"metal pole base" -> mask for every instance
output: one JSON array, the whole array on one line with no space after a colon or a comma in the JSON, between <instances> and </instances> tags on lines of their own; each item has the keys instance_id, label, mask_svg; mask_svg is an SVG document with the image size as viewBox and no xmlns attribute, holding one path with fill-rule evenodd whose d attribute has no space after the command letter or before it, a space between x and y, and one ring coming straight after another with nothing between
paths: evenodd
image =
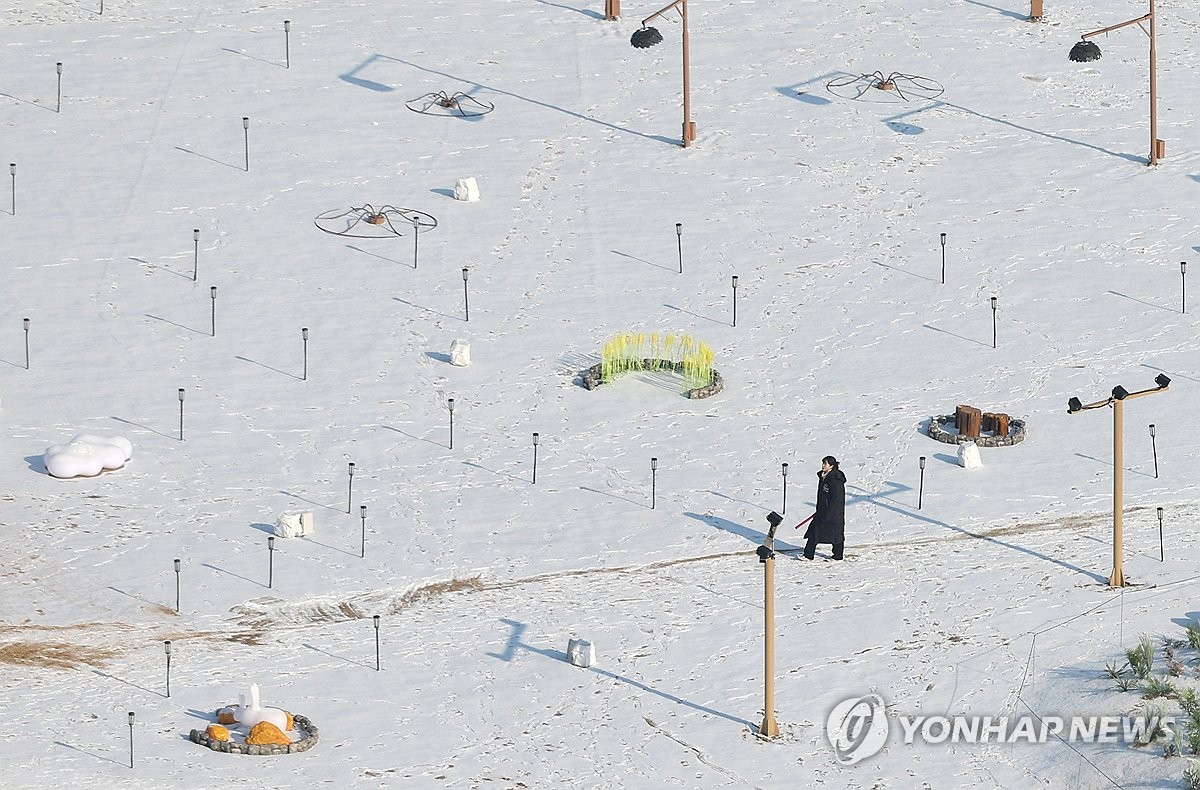
<instances>
[{"instance_id":1,"label":"metal pole base","mask_svg":"<svg viewBox=\"0 0 1200 790\"><path fill-rule=\"evenodd\" d=\"M774 718L769 717L765 717L759 729L759 737L771 738L778 737L780 733L779 727Z\"/></svg>"}]
</instances>

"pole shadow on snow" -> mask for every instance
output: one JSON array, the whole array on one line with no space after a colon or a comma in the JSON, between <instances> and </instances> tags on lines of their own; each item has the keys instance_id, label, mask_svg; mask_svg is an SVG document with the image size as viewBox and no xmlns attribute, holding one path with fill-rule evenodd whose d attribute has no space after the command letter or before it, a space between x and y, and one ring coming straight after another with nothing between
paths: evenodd
<instances>
[{"instance_id":1,"label":"pole shadow on snow","mask_svg":"<svg viewBox=\"0 0 1200 790\"><path fill-rule=\"evenodd\" d=\"M719 324L724 326L729 324L727 320L715 319L708 316L701 315L692 311L668 303L664 303L664 307L682 312L697 318Z\"/></svg>"},{"instance_id":2,"label":"pole shadow on snow","mask_svg":"<svg viewBox=\"0 0 1200 790\"><path fill-rule=\"evenodd\" d=\"M170 435L144 425L122 418L114 416L110 416L110 419L128 425L140 428L168 439L176 439L178 435Z\"/></svg>"},{"instance_id":3,"label":"pole shadow on snow","mask_svg":"<svg viewBox=\"0 0 1200 790\"><path fill-rule=\"evenodd\" d=\"M447 444L439 442L423 437L416 436L389 425L382 425L379 427L399 433L407 437L412 439L426 442L440 448L446 448Z\"/></svg>"},{"instance_id":4,"label":"pole shadow on snow","mask_svg":"<svg viewBox=\"0 0 1200 790\"><path fill-rule=\"evenodd\" d=\"M397 297L393 297L394 300L403 304L408 305L417 309L437 315L450 320L459 321L465 321L464 316L452 316Z\"/></svg>"},{"instance_id":5,"label":"pole shadow on snow","mask_svg":"<svg viewBox=\"0 0 1200 790\"><path fill-rule=\"evenodd\" d=\"M182 272L178 272L167 266L160 264L156 264L148 260L132 256L129 256L129 260L146 265L151 271L158 270L173 274L187 280L192 280L190 275Z\"/></svg>"},{"instance_id":6,"label":"pole shadow on snow","mask_svg":"<svg viewBox=\"0 0 1200 790\"><path fill-rule=\"evenodd\" d=\"M762 545L766 539L766 533L720 517L692 512L684 512L683 515L743 538L756 545ZM799 551L804 547L792 544L778 536L775 540L775 548L776 552Z\"/></svg>"},{"instance_id":7,"label":"pole shadow on snow","mask_svg":"<svg viewBox=\"0 0 1200 790\"><path fill-rule=\"evenodd\" d=\"M228 48L222 48L222 51L237 55L240 55L249 59L268 65L276 66L282 68L286 67L285 63L269 60L252 55L245 52Z\"/></svg>"},{"instance_id":8,"label":"pole shadow on snow","mask_svg":"<svg viewBox=\"0 0 1200 790\"><path fill-rule=\"evenodd\" d=\"M57 112L55 109L43 104L36 100L27 100L8 93L0 92L0 97L4 97L12 99L18 102L33 105L52 112Z\"/></svg>"},{"instance_id":9,"label":"pole shadow on snow","mask_svg":"<svg viewBox=\"0 0 1200 790\"><path fill-rule=\"evenodd\" d=\"M938 332L950 335L963 340L981 345L988 348L992 348L990 344L979 340L961 335L927 324L922 324L922 327Z\"/></svg>"},{"instance_id":10,"label":"pole shadow on snow","mask_svg":"<svg viewBox=\"0 0 1200 790\"><path fill-rule=\"evenodd\" d=\"M334 654L306 642L302 646L327 656L344 662L374 670L374 664Z\"/></svg>"},{"instance_id":11,"label":"pole shadow on snow","mask_svg":"<svg viewBox=\"0 0 1200 790\"><path fill-rule=\"evenodd\" d=\"M207 562L201 564L202 567L206 567L227 575L235 577L261 587L269 589L268 585L233 572Z\"/></svg>"},{"instance_id":12,"label":"pole shadow on snow","mask_svg":"<svg viewBox=\"0 0 1200 790\"><path fill-rule=\"evenodd\" d=\"M217 159L216 158L187 149L180 146L175 146L175 149L210 161L219 164L232 168L239 171L244 171L243 166Z\"/></svg>"},{"instance_id":13,"label":"pole shadow on snow","mask_svg":"<svg viewBox=\"0 0 1200 790\"><path fill-rule=\"evenodd\" d=\"M583 9L552 2L548 0L536 0L534 1L545 5L576 12L597 20L603 20L604 16L598 12L591 10Z\"/></svg>"},{"instance_id":14,"label":"pole shadow on snow","mask_svg":"<svg viewBox=\"0 0 1200 790\"><path fill-rule=\"evenodd\" d=\"M100 755L77 746L61 741L55 740L52 744L76 751L93 758L100 760L112 762L123 767L127 766L126 762L116 760L110 757Z\"/></svg>"},{"instance_id":15,"label":"pole shadow on snow","mask_svg":"<svg viewBox=\"0 0 1200 790\"><path fill-rule=\"evenodd\" d=\"M164 322L185 330L204 336L210 336L209 332L200 330L180 324L176 322L151 314L143 314L148 318Z\"/></svg>"},{"instance_id":16,"label":"pole shadow on snow","mask_svg":"<svg viewBox=\"0 0 1200 790\"><path fill-rule=\"evenodd\" d=\"M280 493L293 498L325 509L332 510L339 513L344 512L342 508L321 503L311 500L289 491L283 490L279 490Z\"/></svg>"},{"instance_id":17,"label":"pole shadow on snow","mask_svg":"<svg viewBox=\"0 0 1200 790\"><path fill-rule=\"evenodd\" d=\"M890 491L873 493L856 486L847 486L847 490L856 489L862 493L847 498L847 507L853 504L869 503L920 522L956 532L963 536L985 541L1055 564L1088 577L1097 582L1107 582L1108 578L1082 568L1067 562L1020 545L999 539L993 536L974 532L912 511L907 508L887 503L889 498L886 494L902 491L911 491L911 486L886 480L886 485L891 487Z\"/></svg>"},{"instance_id":18,"label":"pole shadow on snow","mask_svg":"<svg viewBox=\"0 0 1200 790\"><path fill-rule=\"evenodd\" d=\"M939 280L916 273L903 268L888 265L878 261L875 261L876 264L886 269L905 274L931 282L939 282Z\"/></svg>"},{"instance_id":19,"label":"pole shadow on snow","mask_svg":"<svg viewBox=\"0 0 1200 790\"><path fill-rule=\"evenodd\" d=\"M478 463L470 461L462 461L463 465L483 470L498 476L502 476L521 483L529 483L528 479L519 477L515 475L486 467Z\"/></svg>"},{"instance_id":20,"label":"pole shadow on snow","mask_svg":"<svg viewBox=\"0 0 1200 790\"><path fill-rule=\"evenodd\" d=\"M117 681L128 686L130 686L146 693L166 698L165 692L156 692L137 684L119 677L106 673L96 669L92 669L92 673L104 678Z\"/></svg>"},{"instance_id":21,"label":"pole shadow on snow","mask_svg":"<svg viewBox=\"0 0 1200 790\"><path fill-rule=\"evenodd\" d=\"M756 729L750 722L719 710L698 704L632 679L594 666L580 668L613 680L619 681L674 703L736 723L752 729ZM567 663L569 657L562 651L535 647L521 641L521 637L527 628L527 624L501 617L499 621L512 628L503 653L486 652L487 656L509 663L519 649Z\"/></svg>"},{"instance_id":22,"label":"pole shadow on snow","mask_svg":"<svg viewBox=\"0 0 1200 790\"><path fill-rule=\"evenodd\" d=\"M235 359L253 364L282 375L290 377L296 380L303 380L302 376L297 376L293 373L287 372L246 357L239 355L235 355Z\"/></svg>"},{"instance_id":23,"label":"pole shadow on snow","mask_svg":"<svg viewBox=\"0 0 1200 790\"><path fill-rule=\"evenodd\" d=\"M496 94L510 97L540 107L551 110L610 129L675 146L679 146L679 139L644 133L572 110L497 87L427 67L399 58L376 53L371 55L361 64L349 72L339 76L343 80L375 91L392 91L392 87L354 76L376 61L388 61L405 65L420 71L471 85L473 90L485 90Z\"/></svg>"},{"instance_id":24,"label":"pole shadow on snow","mask_svg":"<svg viewBox=\"0 0 1200 790\"><path fill-rule=\"evenodd\" d=\"M1108 290L1107 293L1131 300L1147 306L1171 312L1178 312L1173 308L1165 305L1152 303L1136 297L1112 290Z\"/></svg>"},{"instance_id":25,"label":"pole shadow on snow","mask_svg":"<svg viewBox=\"0 0 1200 790\"><path fill-rule=\"evenodd\" d=\"M1077 452L1073 455L1089 460L1091 460L1106 466L1112 467L1113 465L1112 461L1099 458L1081 453ZM1152 478L1155 476L1136 468L1125 467L1121 467L1126 471Z\"/></svg>"},{"instance_id":26,"label":"pole shadow on snow","mask_svg":"<svg viewBox=\"0 0 1200 790\"><path fill-rule=\"evenodd\" d=\"M399 261L361 248L354 245L347 244L345 246L349 249L374 257L387 262L404 266L408 268L416 268L416 266L406 261Z\"/></svg>"},{"instance_id":27,"label":"pole shadow on snow","mask_svg":"<svg viewBox=\"0 0 1200 790\"><path fill-rule=\"evenodd\" d=\"M1180 378L1196 382L1200 382L1200 379L1195 378L1181 373L1171 371L1143 363L1141 366L1156 371L1168 374L1171 379Z\"/></svg>"},{"instance_id":28,"label":"pole shadow on snow","mask_svg":"<svg viewBox=\"0 0 1200 790\"><path fill-rule=\"evenodd\" d=\"M610 251L611 253L640 262L644 263L651 266L669 271L676 271L673 267L664 266L624 252L615 249Z\"/></svg>"},{"instance_id":29,"label":"pole shadow on snow","mask_svg":"<svg viewBox=\"0 0 1200 790\"><path fill-rule=\"evenodd\" d=\"M586 486L579 486L580 490L583 490L611 497L612 498L620 500L636 506L650 508L649 504L642 502L636 502L631 499L614 494L610 492L604 491Z\"/></svg>"}]
</instances>

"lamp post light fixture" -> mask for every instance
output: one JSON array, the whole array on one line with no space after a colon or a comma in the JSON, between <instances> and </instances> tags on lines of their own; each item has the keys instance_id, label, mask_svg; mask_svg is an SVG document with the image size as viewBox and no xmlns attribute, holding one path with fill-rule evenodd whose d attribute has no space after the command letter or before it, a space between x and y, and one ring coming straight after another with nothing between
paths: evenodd
<instances>
[{"instance_id":1,"label":"lamp post light fixture","mask_svg":"<svg viewBox=\"0 0 1200 790\"><path fill-rule=\"evenodd\" d=\"M469 270L468 267L463 267L461 271L463 280L464 302L464 320L469 322L469 312L468 281Z\"/></svg>"},{"instance_id":2,"label":"lamp post light fixture","mask_svg":"<svg viewBox=\"0 0 1200 790\"><path fill-rule=\"evenodd\" d=\"M25 357L25 368L27 371L30 367L29 340L30 318L26 317L22 319L24 335Z\"/></svg>"},{"instance_id":3,"label":"lamp post light fixture","mask_svg":"<svg viewBox=\"0 0 1200 790\"><path fill-rule=\"evenodd\" d=\"M16 170L17 166L16 163L10 163L11 188L12 198L12 213L15 217L15 186Z\"/></svg>"},{"instance_id":4,"label":"lamp post light fixture","mask_svg":"<svg viewBox=\"0 0 1200 790\"><path fill-rule=\"evenodd\" d=\"M538 432L534 432L532 435L533 455L533 462L532 481L536 485L537 459L540 436Z\"/></svg>"},{"instance_id":5,"label":"lamp post light fixture","mask_svg":"<svg viewBox=\"0 0 1200 790\"><path fill-rule=\"evenodd\" d=\"M249 118L244 116L242 121L244 132L244 142L245 164L245 171L249 172L248 147L248 136Z\"/></svg>"},{"instance_id":6,"label":"lamp post light fixture","mask_svg":"<svg viewBox=\"0 0 1200 790\"><path fill-rule=\"evenodd\" d=\"M776 531L782 520L781 515L772 511L767 517L770 527L763 544L756 549L756 554L764 569L764 717L758 733L759 737L776 738L780 733L774 710L774 568L775 553L773 546Z\"/></svg>"},{"instance_id":7,"label":"lamp post light fixture","mask_svg":"<svg viewBox=\"0 0 1200 790\"><path fill-rule=\"evenodd\" d=\"M1186 315L1186 279L1187 261L1180 261L1181 283L1181 313Z\"/></svg>"},{"instance_id":8,"label":"lamp post light fixture","mask_svg":"<svg viewBox=\"0 0 1200 790\"><path fill-rule=\"evenodd\" d=\"M166 697L170 699L170 667L172 651L171 642L170 640L164 640L164 647L166 659Z\"/></svg>"},{"instance_id":9,"label":"lamp post light fixture","mask_svg":"<svg viewBox=\"0 0 1200 790\"><path fill-rule=\"evenodd\" d=\"M1160 547L1160 562L1165 561L1165 556L1163 544L1163 530L1164 508L1160 506L1156 510L1159 527Z\"/></svg>"},{"instance_id":10,"label":"lamp post light fixture","mask_svg":"<svg viewBox=\"0 0 1200 790\"><path fill-rule=\"evenodd\" d=\"M676 223L675 228L677 236L677 240L679 263L679 273L683 274L682 247L682 243L681 239L682 235L682 223Z\"/></svg>"},{"instance_id":11,"label":"lamp post light fixture","mask_svg":"<svg viewBox=\"0 0 1200 790\"><path fill-rule=\"evenodd\" d=\"M367 505L360 505L360 514L362 525L360 558L365 558L366 521L366 517Z\"/></svg>"},{"instance_id":12,"label":"lamp post light fixture","mask_svg":"<svg viewBox=\"0 0 1200 790\"><path fill-rule=\"evenodd\" d=\"M303 357L302 380L307 380L307 346L309 335L309 329L306 327L302 327Z\"/></svg>"},{"instance_id":13,"label":"lamp post light fixture","mask_svg":"<svg viewBox=\"0 0 1200 790\"><path fill-rule=\"evenodd\" d=\"M215 302L217 291L217 286L210 286L211 312L211 336L215 337Z\"/></svg>"},{"instance_id":14,"label":"lamp post light fixture","mask_svg":"<svg viewBox=\"0 0 1200 790\"><path fill-rule=\"evenodd\" d=\"M134 734L135 712L129 711L127 714L128 719L130 744L130 764L131 770L134 766Z\"/></svg>"},{"instance_id":15,"label":"lamp post light fixture","mask_svg":"<svg viewBox=\"0 0 1200 790\"><path fill-rule=\"evenodd\" d=\"M373 615L373 623L375 631L376 664L376 670L380 672L380 651L379 647L380 641L380 637L379 632L381 619L379 615Z\"/></svg>"},{"instance_id":16,"label":"lamp post light fixture","mask_svg":"<svg viewBox=\"0 0 1200 790\"><path fill-rule=\"evenodd\" d=\"M1165 157L1165 143L1157 138L1157 97L1155 7L1155 0L1149 0L1149 12L1141 17L1083 34L1080 40L1073 45L1068 56L1069 60L1075 62L1092 62L1102 57L1098 45L1088 39L1100 34L1135 24L1142 28L1149 38L1149 104L1150 150L1147 164L1152 166L1157 165L1159 159ZM1142 27L1142 22L1148 22L1148 27Z\"/></svg>"},{"instance_id":17,"label":"lamp post light fixture","mask_svg":"<svg viewBox=\"0 0 1200 790\"><path fill-rule=\"evenodd\" d=\"M1083 405L1076 396L1068 400L1068 414L1105 407L1111 407L1113 411L1113 465L1114 469L1113 488L1113 567L1108 582L1110 587L1125 587L1126 583L1123 573L1123 405L1126 400L1166 390L1169 386L1170 380L1166 375L1160 373L1155 379L1155 387L1131 393L1119 385L1113 388L1111 396L1103 400Z\"/></svg>"},{"instance_id":18,"label":"lamp post light fixture","mask_svg":"<svg viewBox=\"0 0 1200 790\"><path fill-rule=\"evenodd\" d=\"M198 245L200 237L200 229L193 229L194 252L193 265L193 282L197 281L198 263Z\"/></svg>"},{"instance_id":19,"label":"lamp post light fixture","mask_svg":"<svg viewBox=\"0 0 1200 790\"><path fill-rule=\"evenodd\" d=\"M679 10L682 20L682 59L683 89L683 112L682 147L689 147L695 139L696 133L695 123L691 119L690 96L690 72L687 0L676 0L650 16L642 20L642 27L633 33L630 40L631 45L636 48L646 48L656 45L664 39L656 28L646 27L647 23L669 11L675 9Z\"/></svg>"},{"instance_id":20,"label":"lamp post light fixture","mask_svg":"<svg viewBox=\"0 0 1200 790\"><path fill-rule=\"evenodd\" d=\"M455 398L447 398L447 405L449 417L449 449L453 450L453 433L454 419L453 421Z\"/></svg>"},{"instance_id":21,"label":"lamp post light fixture","mask_svg":"<svg viewBox=\"0 0 1200 790\"><path fill-rule=\"evenodd\" d=\"M782 504L781 513L786 515L786 505L787 483L788 470L789 466L788 463L784 462L781 467L782 483Z\"/></svg>"},{"instance_id":22,"label":"lamp post light fixture","mask_svg":"<svg viewBox=\"0 0 1200 790\"><path fill-rule=\"evenodd\" d=\"M658 461L657 457L651 457L652 483L652 509L655 509L656 503L656 473L658 465Z\"/></svg>"},{"instance_id":23,"label":"lamp post light fixture","mask_svg":"<svg viewBox=\"0 0 1200 790\"><path fill-rule=\"evenodd\" d=\"M347 514L350 514L352 509L352 489L355 470L355 462L348 462L348 491Z\"/></svg>"},{"instance_id":24,"label":"lamp post light fixture","mask_svg":"<svg viewBox=\"0 0 1200 790\"><path fill-rule=\"evenodd\" d=\"M918 510L920 510L922 506L923 492L923 482L926 465L926 456L920 456L919 458L920 480L919 485L918 506Z\"/></svg>"},{"instance_id":25,"label":"lamp post light fixture","mask_svg":"<svg viewBox=\"0 0 1200 790\"><path fill-rule=\"evenodd\" d=\"M176 583L176 602L175 609L177 613L180 611L180 583L181 559L177 558L173 561Z\"/></svg>"},{"instance_id":26,"label":"lamp post light fixture","mask_svg":"<svg viewBox=\"0 0 1200 790\"><path fill-rule=\"evenodd\" d=\"M290 69L290 34L291 24L290 20L284 20L283 24L285 35L285 68Z\"/></svg>"},{"instance_id":27,"label":"lamp post light fixture","mask_svg":"<svg viewBox=\"0 0 1200 790\"><path fill-rule=\"evenodd\" d=\"M941 256L941 284L945 284L945 251L947 234L944 232L940 232Z\"/></svg>"},{"instance_id":28,"label":"lamp post light fixture","mask_svg":"<svg viewBox=\"0 0 1200 790\"><path fill-rule=\"evenodd\" d=\"M185 388L178 388L177 398L178 397L180 413L179 420L179 440L184 441L184 408Z\"/></svg>"},{"instance_id":29,"label":"lamp post light fixture","mask_svg":"<svg viewBox=\"0 0 1200 790\"><path fill-rule=\"evenodd\" d=\"M1149 426L1149 432L1152 443L1152 452L1153 456L1155 473L1154 475L1156 479L1159 477L1157 460L1156 445L1156 429L1155 424L1151 423Z\"/></svg>"},{"instance_id":30,"label":"lamp post light fixture","mask_svg":"<svg viewBox=\"0 0 1200 790\"><path fill-rule=\"evenodd\" d=\"M273 555L275 551L275 536L268 536L269 570L269 574L268 589L273 588Z\"/></svg>"},{"instance_id":31,"label":"lamp post light fixture","mask_svg":"<svg viewBox=\"0 0 1200 790\"><path fill-rule=\"evenodd\" d=\"M990 299L993 321L993 348L997 348L996 314L997 308L997 297L993 296Z\"/></svg>"},{"instance_id":32,"label":"lamp post light fixture","mask_svg":"<svg viewBox=\"0 0 1200 790\"><path fill-rule=\"evenodd\" d=\"M736 327L737 298L738 276L734 275L731 279L732 293L732 326Z\"/></svg>"},{"instance_id":33,"label":"lamp post light fixture","mask_svg":"<svg viewBox=\"0 0 1200 790\"><path fill-rule=\"evenodd\" d=\"M63 62L56 62L57 82L57 99L56 112L61 112L61 88L63 68Z\"/></svg>"}]
</instances>

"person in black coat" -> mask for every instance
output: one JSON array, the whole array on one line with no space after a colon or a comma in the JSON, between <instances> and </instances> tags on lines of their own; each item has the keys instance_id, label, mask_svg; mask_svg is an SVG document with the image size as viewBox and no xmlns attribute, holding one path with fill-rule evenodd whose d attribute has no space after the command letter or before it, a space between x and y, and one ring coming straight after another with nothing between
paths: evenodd
<instances>
[{"instance_id":1,"label":"person in black coat","mask_svg":"<svg viewBox=\"0 0 1200 790\"><path fill-rule=\"evenodd\" d=\"M816 503L816 510L805 536L807 540L803 553L807 559L814 559L816 544L832 544L832 560L842 560L844 547L845 475L839 469L837 460L832 456L826 456L822 461L821 470L818 475L819 480Z\"/></svg>"}]
</instances>

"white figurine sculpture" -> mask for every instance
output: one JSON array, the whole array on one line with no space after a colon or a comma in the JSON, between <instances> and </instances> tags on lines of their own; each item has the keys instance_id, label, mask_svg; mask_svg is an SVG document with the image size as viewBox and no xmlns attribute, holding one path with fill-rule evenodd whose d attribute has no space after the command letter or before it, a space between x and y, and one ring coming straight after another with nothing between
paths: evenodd
<instances>
[{"instance_id":1,"label":"white figurine sculpture","mask_svg":"<svg viewBox=\"0 0 1200 790\"><path fill-rule=\"evenodd\" d=\"M95 476L106 470L117 469L123 466L132 456L132 445L128 440L121 436L105 437L84 434L75 436L66 444L53 445L44 450L43 461L48 473L56 478L69 478L81 476Z\"/></svg>"},{"instance_id":2,"label":"white figurine sculpture","mask_svg":"<svg viewBox=\"0 0 1200 790\"><path fill-rule=\"evenodd\" d=\"M247 728L251 728L262 721L267 721L274 725L281 731L286 731L287 725L287 714L283 709L272 707L264 707L260 706L259 688L256 683L250 686L250 701L248 705L244 694L239 695L239 705L233 710L236 721Z\"/></svg>"}]
</instances>

